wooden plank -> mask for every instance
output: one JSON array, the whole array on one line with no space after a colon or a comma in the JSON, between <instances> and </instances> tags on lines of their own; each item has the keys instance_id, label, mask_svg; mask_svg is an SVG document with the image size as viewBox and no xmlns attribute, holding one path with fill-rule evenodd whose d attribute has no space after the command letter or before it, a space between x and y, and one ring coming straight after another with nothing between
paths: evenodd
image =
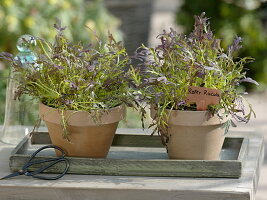
<instances>
[{"instance_id":1,"label":"wooden plank","mask_svg":"<svg viewBox=\"0 0 267 200\"><path fill-rule=\"evenodd\" d=\"M69 159L70 163L70 167L68 173L79 174L106 175L120 175L143 176L166 176L170 177L174 176L185 177L219 177L236 178L240 177L241 173L241 166L240 162L236 161L194 161L172 160L167 160L163 162L159 160L127 160L105 159L99 159L77 158L71 157L67 159ZM19 156L15 155L11 157L10 167L12 171L18 171L29 158L26 156ZM64 169L64 164L59 164L46 171L49 173L61 173ZM37 165L29 169L32 170L38 169L40 165ZM49 157L43 157L39 156L37 160L42 159L46 159Z\"/></svg>"},{"instance_id":2,"label":"wooden plank","mask_svg":"<svg viewBox=\"0 0 267 200\"><path fill-rule=\"evenodd\" d=\"M49 136L48 132L33 132L30 139L32 144L51 144L51 140Z\"/></svg>"},{"instance_id":3,"label":"wooden plank","mask_svg":"<svg viewBox=\"0 0 267 200\"><path fill-rule=\"evenodd\" d=\"M29 144L29 140L30 136L29 134L27 135L23 138L21 142L19 142L19 144L15 147L11 153L12 155L15 154L20 154L24 152L26 152L24 151L28 148Z\"/></svg>"},{"instance_id":4,"label":"wooden plank","mask_svg":"<svg viewBox=\"0 0 267 200\"><path fill-rule=\"evenodd\" d=\"M214 186L208 188L204 183L204 186L197 182L202 187L190 191L191 187L185 184L187 186L186 190L181 190L178 186L176 190L163 188L164 189L152 188L148 186L145 180L139 182L144 186L135 185L135 187L127 188L122 187L127 184L122 181L115 180L113 188L103 188L103 182L93 182L89 176L89 180L85 180L75 179L75 177L69 181L61 181L59 184L49 185L48 188L48 183L43 181L36 186L31 184L31 187L27 186L17 187L0 187L1 198L9 200L19 200L23 199L32 200L42 200L63 200L78 199L85 200L83 199L98 200L102 199L115 200L255 200L250 198L249 189L240 189L234 190L237 184L235 182L231 191L214 191ZM86 188L76 187L89 182L90 183L94 183L94 187L90 185ZM168 183L168 180L156 180L160 183L164 182ZM214 179L213 185L218 186L218 181ZM36 180L30 182L36 183ZM100 180L104 182L108 180ZM134 185L135 181L131 184ZM31 181L29 179L27 183ZM181 180L177 180L179 183ZM62 186L62 182L63 182L64 186ZM228 182L224 183L228 185Z\"/></svg>"},{"instance_id":5,"label":"wooden plank","mask_svg":"<svg viewBox=\"0 0 267 200\"><path fill-rule=\"evenodd\" d=\"M239 151L238 160L241 161L245 159L247 155L248 143L249 145L249 139L247 138L243 138L242 143L242 144Z\"/></svg>"},{"instance_id":6,"label":"wooden plank","mask_svg":"<svg viewBox=\"0 0 267 200\"><path fill-rule=\"evenodd\" d=\"M158 135L150 136L152 135L134 134L129 134L131 135L124 134L120 134L116 133L113 140L112 146L116 146L135 147L147 147L164 148L161 141L160 137ZM34 144L51 144L51 141L47 132L37 132L32 134L31 143ZM232 147L230 148L240 149L242 142L243 138L237 137L231 137L231 141L227 136L223 145L223 148L227 148Z\"/></svg>"},{"instance_id":7,"label":"wooden plank","mask_svg":"<svg viewBox=\"0 0 267 200\"><path fill-rule=\"evenodd\" d=\"M1 199L8 199L17 200L22 199L33 200L37 197L41 200L53 199L57 200L76 199L90 199L94 200L103 199L115 200L120 199L134 200L147 199L174 200L172 199L187 200L195 199L200 200L228 199L235 200L253 200L257 186L259 170L259 160L262 160L264 153L262 150L263 144L264 146L262 137L256 136L251 133L240 132L237 136L242 137L249 137L249 144L248 155L245 162L244 171L240 179L222 178L193 178L153 177L113 176L81 175L65 175L62 179L54 181L45 181L22 176L0 182L0 187ZM12 146L1 143L0 148L0 174L3 176L9 173L7 162ZM233 136L230 132L227 136Z\"/></svg>"},{"instance_id":8,"label":"wooden plank","mask_svg":"<svg viewBox=\"0 0 267 200\"><path fill-rule=\"evenodd\" d=\"M122 175L145 176L169 176L192 177L218 177L237 178L241 176L242 162L241 158L243 158L246 153L246 147L243 138L226 138L221 155L223 160L214 161L192 160L172 160L168 159L165 149L163 148L159 136L139 135L128 135L118 134L107 158L105 159L81 158L69 157L71 165L68 173L81 174L110 175ZM29 156L30 152L26 156L26 149L21 146L10 158L10 167L12 171L16 171L20 169L27 160ZM43 145L41 142L49 143L48 133L43 132L33 134L32 141L33 143ZM63 170L64 165L60 165L60 164L48 170L49 173L57 173ZM53 151L44 156L38 156L38 159L45 159L55 155ZM32 151L37 150L33 148L38 148L38 145L32 145ZM34 170L40 166L36 166L30 170ZM160 148L149 148L151 147L162 147ZM23 140L25 144L27 141Z\"/></svg>"},{"instance_id":9,"label":"wooden plank","mask_svg":"<svg viewBox=\"0 0 267 200\"><path fill-rule=\"evenodd\" d=\"M159 147L163 148L164 147L159 136L143 135L132 135L116 134L113 141L112 146L118 146L137 147Z\"/></svg>"},{"instance_id":10,"label":"wooden plank","mask_svg":"<svg viewBox=\"0 0 267 200\"><path fill-rule=\"evenodd\" d=\"M130 135L120 134L115 134L113 141L112 146L119 146L138 147L163 147L160 137L158 136L145 135L139 134L141 135L134 134ZM38 132L32 134L31 143L34 144L51 144L51 141L49 136L47 132Z\"/></svg>"}]
</instances>

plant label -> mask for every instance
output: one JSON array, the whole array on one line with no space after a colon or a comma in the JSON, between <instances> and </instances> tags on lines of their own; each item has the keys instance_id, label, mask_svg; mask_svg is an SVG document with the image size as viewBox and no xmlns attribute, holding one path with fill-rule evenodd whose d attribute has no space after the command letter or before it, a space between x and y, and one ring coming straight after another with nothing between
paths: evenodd
<instances>
[{"instance_id":1,"label":"plant label","mask_svg":"<svg viewBox=\"0 0 267 200\"><path fill-rule=\"evenodd\" d=\"M208 105L212 105L219 104L220 99L221 95L221 91L216 89L212 89L203 87L199 87L191 86L188 89L188 94L186 98L186 102L195 103L196 103L197 107L197 110L200 111L207 110L208 106Z\"/></svg>"}]
</instances>

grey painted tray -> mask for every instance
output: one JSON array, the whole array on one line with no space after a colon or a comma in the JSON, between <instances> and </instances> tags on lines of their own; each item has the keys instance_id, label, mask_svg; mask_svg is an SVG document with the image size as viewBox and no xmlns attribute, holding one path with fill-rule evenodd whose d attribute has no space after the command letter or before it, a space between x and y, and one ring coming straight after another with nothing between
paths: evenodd
<instances>
[{"instance_id":1,"label":"grey painted tray","mask_svg":"<svg viewBox=\"0 0 267 200\"><path fill-rule=\"evenodd\" d=\"M203 160L174 160L168 159L165 148L164 149L158 136L138 135L116 134L114 141L107 158L103 159L68 157L70 163L70 167L68 173L77 174L111 175L151 176L189 177L238 178L241 176L243 162L247 153L248 139L237 137L226 137L220 156L220 160L215 161ZM47 132L35 132L30 139L28 135L21 141L13 151L10 157L10 167L12 171L17 171L22 167L29 157L31 153L43 145L52 143ZM40 155L37 159L42 159L55 156L54 150L50 150ZM50 173L58 173L64 167L59 164L55 167L51 168L46 172Z\"/></svg>"}]
</instances>

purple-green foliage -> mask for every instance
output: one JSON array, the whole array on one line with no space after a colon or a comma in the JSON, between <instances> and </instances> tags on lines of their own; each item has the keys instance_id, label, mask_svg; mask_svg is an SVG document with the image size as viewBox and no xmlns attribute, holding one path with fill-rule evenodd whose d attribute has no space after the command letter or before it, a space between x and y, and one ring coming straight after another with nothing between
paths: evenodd
<instances>
[{"instance_id":1,"label":"purple-green foliage","mask_svg":"<svg viewBox=\"0 0 267 200\"><path fill-rule=\"evenodd\" d=\"M252 114L254 113L249 104L249 112L245 113L244 99L237 87L241 82L249 82L257 84L257 82L247 77L244 68L245 64L254 60L248 57L240 58L234 56L236 51L240 50L242 38L236 37L232 44L228 46L227 50L223 49L220 44L221 40L216 38L210 29L208 18L202 12L201 16L195 16L195 22L193 31L188 36L179 34L174 30L170 28L170 32L165 31L157 37L162 43L155 48L150 48L143 46L137 49L135 57L143 62L146 70L139 72L139 78L134 78L136 87L139 88L145 100L148 104L156 106L157 110L156 118L158 127L166 124L164 120L166 117L165 109L192 110L196 110L196 105L185 102L189 86L194 86L211 88L221 90L221 95L220 104L209 106L209 110L214 114L223 109L226 112L223 114L229 114L239 121L248 122Z\"/></svg>"},{"instance_id":2,"label":"purple-green foliage","mask_svg":"<svg viewBox=\"0 0 267 200\"><path fill-rule=\"evenodd\" d=\"M23 67L20 61L16 61L13 55L8 53L1 53L0 57L11 62L14 71L18 74L19 80L17 91L17 98L23 94L27 94L39 100L46 105L65 110L81 110L91 112L95 110L103 110L111 108L124 103L130 106L134 106L138 103L133 94L133 91L128 86L128 73L126 69L130 62L130 60L121 42L116 42L112 35L109 35L108 43L103 42L97 38L98 42L96 46L89 45L85 46L80 43L72 43L65 37L64 32L66 27L62 27L59 23L54 25L57 32L54 44L49 43L42 39L37 38L38 47L37 52L38 58L36 64L29 64Z\"/></svg>"},{"instance_id":3,"label":"purple-green foliage","mask_svg":"<svg viewBox=\"0 0 267 200\"><path fill-rule=\"evenodd\" d=\"M24 34L29 34L43 38L47 41L52 41L57 31L49 28L54 24L56 18L60 19L68 28L65 32L65 34L70 40L75 41L89 42L93 44L98 43L93 34L97 34L103 41L107 41L108 30L112 32L114 38L121 39L122 35L118 28L120 24L120 20L119 20L109 13L104 4L103 0L35 0L5 0L0 2L0 21L1 19L0 28L0 51L6 51L14 54L18 53L16 46L17 39ZM5 95L6 83L8 78L9 66L5 66L0 63L2 68L0 71L0 105L1 103L0 111L1 115L0 122L3 123L5 106ZM35 116L27 116L31 118ZM86 26L90 28L85 28Z\"/></svg>"}]
</instances>

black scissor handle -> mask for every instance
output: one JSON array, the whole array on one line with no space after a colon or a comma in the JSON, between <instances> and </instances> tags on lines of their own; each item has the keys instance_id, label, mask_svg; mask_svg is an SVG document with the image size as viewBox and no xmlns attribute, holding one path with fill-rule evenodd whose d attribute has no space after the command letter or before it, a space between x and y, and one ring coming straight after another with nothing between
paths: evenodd
<instances>
[{"instance_id":1,"label":"black scissor handle","mask_svg":"<svg viewBox=\"0 0 267 200\"><path fill-rule=\"evenodd\" d=\"M68 160L65 158L60 158L56 160L55 160L47 165L44 166L38 169L31 172L26 171L25 175L27 176L31 176L37 178L45 180L56 180L64 176L68 170L69 169L69 165L70 165ZM37 175L43 172L47 169L60 162L64 162L65 163L65 167L63 172L60 172L62 173L56 176L45 176ZM32 165L34 164L33 162ZM45 159L44 161L46 161Z\"/></svg>"},{"instance_id":2,"label":"black scissor handle","mask_svg":"<svg viewBox=\"0 0 267 200\"><path fill-rule=\"evenodd\" d=\"M59 150L62 154L60 157L57 158L64 158L65 156L65 151L61 148L59 146L53 145L48 145L44 146L40 148L36 151L33 153L28 161L29 164L33 158L34 159L35 156L40 152L45 149L47 149L51 148Z\"/></svg>"},{"instance_id":3,"label":"black scissor handle","mask_svg":"<svg viewBox=\"0 0 267 200\"><path fill-rule=\"evenodd\" d=\"M59 147L55 145L47 145L38 149L38 150L34 152L28 161L23 167L22 169L24 173L26 176L30 176L41 179L48 180L55 180L60 178L65 175L69 168L69 164L70 166L68 159L65 158L65 154L64 150ZM51 158L40 160L33 161L35 160L33 160L39 152L40 152L45 149L49 149L50 148L59 150L62 154L61 156L55 158ZM56 176L45 176L37 175L42 172L43 172L47 169L61 162L63 162L65 163L65 167L64 171L60 174ZM41 164L43 163L48 163L47 165L43 166L36 170L32 171L33 172L28 171L28 168L34 165Z\"/></svg>"}]
</instances>

